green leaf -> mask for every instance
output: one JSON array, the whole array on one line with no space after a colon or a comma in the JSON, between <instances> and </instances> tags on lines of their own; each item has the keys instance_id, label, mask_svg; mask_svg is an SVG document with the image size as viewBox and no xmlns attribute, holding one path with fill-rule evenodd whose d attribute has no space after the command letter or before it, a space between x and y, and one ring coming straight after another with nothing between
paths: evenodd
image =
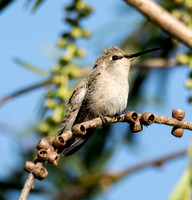
<instances>
[{"instance_id":1,"label":"green leaf","mask_svg":"<svg viewBox=\"0 0 192 200\"><path fill-rule=\"evenodd\" d=\"M12 0L0 0L0 11L1 11L5 8L11 3L14 1Z\"/></svg>"},{"instance_id":2,"label":"green leaf","mask_svg":"<svg viewBox=\"0 0 192 200\"><path fill-rule=\"evenodd\" d=\"M34 72L35 73L45 77L48 77L49 74L45 71L41 69L39 69L39 68L24 61L18 58L14 58L14 62L20 65L21 66L26 68Z\"/></svg>"},{"instance_id":3,"label":"green leaf","mask_svg":"<svg viewBox=\"0 0 192 200\"><path fill-rule=\"evenodd\" d=\"M190 200L190 170L188 167L183 173L179 181L173 191L169 199L170 200Z\"/></svg>"},{"instance_id":4,"label":"green leaf","mask_svg":"<svg viewBox=\"0 0 192 200\"><path fill-rule=\"evenodd\" d=\"M36 2L34 6L33 7L32 11L35 12L40 5L42 3L43 3L44 0L36 0Z\"/></svg>"}]
</instances>

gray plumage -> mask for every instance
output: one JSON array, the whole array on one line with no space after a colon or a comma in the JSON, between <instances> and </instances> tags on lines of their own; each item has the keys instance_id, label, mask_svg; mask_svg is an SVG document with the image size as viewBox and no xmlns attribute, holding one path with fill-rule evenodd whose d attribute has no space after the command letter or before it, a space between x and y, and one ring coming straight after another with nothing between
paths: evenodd
<instances>
[{"instance_id":1,"label":"gray plumage","mask_svg":"<svg viewBox=\"0 0 192 200\"><path fill-rule=\"evenodd\" d=\"M71 129L73 125L79 123L92 119L96 117L100 117L104 122L105 116L112 117L118 115L127 107L128 93L129 92L128 77L130 66L131 61L136 57L152 51L156 51L162 48L156 48L133 54L128 55L123 51L117 47L111 47L106 49L104 53L98 57L92 70L88 76L77 86L69 100L64 118L62 121L60 128L57 135L61 135L62 133ZM63 155L67 156L72 154L75 152L89 139L93 132L93 130L89 130L84 136L73 136L67 143L65 147L61 150Z\"/></svg>"},{"instance_id":2,"label":"gray plumage","mask_svg":"<svg viewBox=\"0 0 192 200\"><path fill-rule=\"evenodd\" d=\"M125 109L127 105L128 93L128 76L130 65L130 59L123 57L126 53L117 47L111 47L106 50L104 54L100 55L96 61L95 65L90 74L77 86L69 100L64 118L61 123L60 128L57 135L59 135L66 131L70 130L74 124L83 122L92 119L96 117L103 117L107 116L112 117L120 113ZM73 153L79 149L89 138L92 134L92 131L88 131L88 133L84 136L78 137L74 137L71 139L63 150L62 155L69 155ZM121 59L113 60L111 56L117 56L122 57Z\"/></svg>"}]
</instances>

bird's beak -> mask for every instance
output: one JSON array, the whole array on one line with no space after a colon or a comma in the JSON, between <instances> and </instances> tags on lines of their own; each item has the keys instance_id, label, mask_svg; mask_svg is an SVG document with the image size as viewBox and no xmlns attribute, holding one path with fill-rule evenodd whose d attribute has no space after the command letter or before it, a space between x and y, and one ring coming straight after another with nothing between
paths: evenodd
<instances>
[{"instance_id":1,"label":"bird's beak","mask_svg":"<svg viewBox=\"0 0 192 200\"><path fill-rule=\"evenodd\" d=\"M137 57L150 52L159 50L163 48L164 47L156 47L158 48L154 48L150 49L140 52L132 54L125 55L124 57L125 57L131 60L131 61L135 59Z\"/></svg>"}]
</instances>

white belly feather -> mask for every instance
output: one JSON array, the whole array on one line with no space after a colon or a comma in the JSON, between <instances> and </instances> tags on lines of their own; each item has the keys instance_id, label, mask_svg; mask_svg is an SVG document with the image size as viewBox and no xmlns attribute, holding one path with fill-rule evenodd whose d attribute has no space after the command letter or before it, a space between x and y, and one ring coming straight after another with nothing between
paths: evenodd
<instances>
[{"instance_id":1,"label":"white belly feather","mask_svg":"<svg viewBox=\"0 0 192 200\"><path fill-rule=\"evenodd\" d=\"M106 77L100 77L95 86L97 89L96 88L92 94L91 94L90 109L93 111L94 115L97 116L101 115L106 116L113 116L118 113L120 113L127 107L128 93L128 81L127 79L121 80L123 79L120 80L113 76L107 76L109 77L104 76ZM91 108L95 108L93 109L91 109Z\"/></svg>"}]
</instances>

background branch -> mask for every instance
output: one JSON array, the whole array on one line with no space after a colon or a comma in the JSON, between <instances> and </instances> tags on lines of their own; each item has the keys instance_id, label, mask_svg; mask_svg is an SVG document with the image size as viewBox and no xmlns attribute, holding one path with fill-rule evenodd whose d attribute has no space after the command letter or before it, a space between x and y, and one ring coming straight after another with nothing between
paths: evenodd
<instances>
[{"instance_id":1,"label":"background branch","mask_svg":"<svg viewBox=\"0 0 192 200\"><path fill-rule=\"evenodd\" d=\"M162 58L156 58L152 59L148 59L144 61L131 65L135 68L151 68L168 67L173 67L179 64L177 63L179 62L172 60L166 60ZM20 90L14 92L0 99L0 105L2 105L8 101L14 98L29 92L33 90L48 86L55 84L50 80L46 80L46 81L29 86ZM83 69L80 77L83 77L87 75L91 72L91 68L90 68L86 67L88 68Z\"/></svg>"},{"instance_id":2,"label":"background branch","mask_svg":"<svg viewBox=\"0 0 192 200\"><path fill-rule=\"evenodd\" d=\"M12 93L13 94L10 94L6 96L1 99L0 100L0 105L1 105L10 100L21 95L36 89L41 88L43 87L52 85L54 83L50 80L46 80L46 81L32 85L33 86L29 86L27 87Z\"/></svg>"},{"instance_id":3,"label":"background branch","mask_svg":"<svg viewBox=\"0 0 192 200\"><path fill-rule=\"evenodd\" d=\"M55 136L50 136L46 138L40 140L36 146L38 150L37 157L34 162L27 161L24 168L26 172L30 172L29 180L26 181L24 188L21 194L21 197L25 195L27 197L26 193L29 193L31 187L34 180L31 176L33 176L38 179L41 180L48 176L48 172L43 166L45 162L52 164L57 165L59 159L58 152L61 152L65 148L66 142L72 138L72 136L79 135L85 135L88 129L93 129L104 124L100 118L96 118L79 124L75 124L70 131L65 132L58 136L54 137ZM178 109L173 109L172 114L173 118L168 117L164 116L155 115L149 112L143 113L144 114L139 114L134 111L130 111L125 114L120 115L118 119L115 117L113 118L105 117L108 123L126 122L130 124L130 130L133 132L138 132L142 130L142 125L150 125L154 123L163 124L171 126L174 126L172 130L172 134L177 137L181 137L183 134L183 129L192 130L192 122L182 121L185 115L185 111ZM156 160L146 162L133 167L126 170L115 175L120 178L134 171L153 165L160 165L168 160L184 155L188 151L187 150L172 154ZM180 130L178 135L177 130ZM25 200L21 198L20 200Z\"/></svg>"},{"instance_id":4,"label":"background branch","mask_svg":"<svg viewBox=\"0 0 192 200\"><path fill-rule=\"evenodd\" d=\"M182 42L190 48L192 48L192 30L191 30L180 21L169 14L166 10L156 3L150 0L124 0L125 2L134 7L140 12L147 18L151 21L157 25L163 30L170 35L176 38Z\"/></svg>"},{"instance_id":5,"label":"background branch","mask_svg":"<svg viewBox=\"0 0 192 200\"><path fill-rule=\"evenodd\" d=\"M118 178L118 179L123 177L131 173L135 172L139 170L141 170L147 167L157 166L161 166L168 161L184 156L188 154L188 150L180 150L182 151L175 152L158 158L151 160L140 163L128 168L125 170L118 173L108 173L109 177L114 177Z\"/></svg>"},{"instance_id":6,"label":"background branch","mask_svg":"<svg viewBox=\"0 0 192 200\"><path fill-rule=\"evenodd\" d=\"M80 182L86 182L88 185L89 188L91 183L93 185L99 184L103 189L107 189L109 187L115 182L121 179L130 174L144 169L148 167L152 167L154 166L159 167L171 160L185 156L188 154L188 150L181 150L177 152L176 152L154 159L146 161L141 162L132 166L127 168L127 169L117 172L110 172L98 174L99 173L93 173L91 176L90 174L87 176L83 177L83 179L78 182L79 186L83 184ZM78 185L77 188L79 188Z\"/></svg>"},{"instance_id":7,"label":"background branch","mask_svg":"<svg viewBox=\"0 0 192 200\"><path fill-rule=\"evenodd\" d=\"M139 62L135 64L132 65L133 68L154 68L169 67L174 67L180 65L176 60L167 60L163 58L150 58L152 59L147 59L141 62Z\"/></svg>"},{"instance_id":8,"label":"background branch","mask_svg":"<svg viewBox=\"0 0 192 200\"><path fill-rule=\"evenodd\" d=\"M111 185L114 181L118 181L119 179L123 178L128 175L134 172L144 169L148 167L157 166L161 166L167 162L177 158L182 157L188 154L188 150L180 150L182 151L175 152L168 155L162 156L158 158L151 160L142 162L138 164L133 165L133 166L119 172L101 173L103 174L94 173L91 175L85 176L84 175L83 180L76 181L77 183L77 185L72 185L74 191L76 187L78 191L80 189L78 188L82 185L82 181L88 183L83 185L86 185L86 187L91 187L89 186L99 184L104 190L107 187L111 186ZM32 173L30 173L26 182L24 186L19 200L26 200L29 194L31 188L32 190L34 182L34 177ZM91 180L91 181L88 180L92 179ZM67 186L70 187L70 186L71 185Z\"/></svg>"}]
</instances>

